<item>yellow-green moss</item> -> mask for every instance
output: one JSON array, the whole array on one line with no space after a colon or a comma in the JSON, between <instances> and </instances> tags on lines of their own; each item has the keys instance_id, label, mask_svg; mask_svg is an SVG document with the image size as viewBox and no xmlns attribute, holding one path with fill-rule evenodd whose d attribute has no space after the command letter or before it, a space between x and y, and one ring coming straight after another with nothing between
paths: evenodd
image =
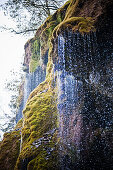
<instances>
[{"instance_id":1,"label":"yellow-green moss","mask_svg":"<svg viewBox=\"0 0 113 170\"><path fill-rule=\"evenodd\" d=\"M70 3L67 9L64 20L66 20L72 17L73 17L73 16L80 1L81 0L70 0Z\"/></svg>"},{"instance_id":2,"label":"yellow-green moss","mask_svg":"<svg viewBox=\"0 0 113 170\"><path fill-rule=\"evenodd\" d=\"M27 167L29 170L32 166L32 169L47 169L47 167L57 166L55 164L55 156L57 151L56 146L57 140L56 136L57 126L58 125L57 120L57 101L56 103L57 96L55 92L55 88L53 88L52 83L53 76L51 75L53 74L52 61L48 63L48 75L45 81L42 83L31 93L25 108L23 112L24 116L24 126L22 130L22 149L17 161L17 163L15 169L20 169L22 165L22 160L28 160L27 165L28 163ZM50 149L51 155L49 155L48 150L49 149Z\"/></svg>"},{"instance_id":3,"label":"yellow-green moss","mask_svg":"<svg viewBox=\"0 0 113 170\"><path fill-rule=\"evenodd\" d=\"M37 156L36 157L36 158L29 162L27 169L28 167L28 170L32 169L35 170L41 169L40 170L54 169L57 170L59 166L58 163L58 150L56 146L57 136L57 135L55 132L54 135L53 135L51 140L47 144L43 143L42 144L39 148L40 150ZM47 149L49 148L51 150L49 155L48 156L48 151ZM52 137L50 136L48 135L48 137Z\"/></svg>"},{"instance_id":4,"label":"yellow-green moss","mask_svg":"<svg viewBox=\"0 0 113 170\"><path fill-rule=\"evenodd\" d=\"M22 127L23 121L23 119L20 119L14 129L14 130L19 129L23 128Z\"/></svg>"},{"instance_id":5,"label":"yellow-green moss","mask_svg":"<svg viewBox=\"0 0 113 170\"><path fill-rule=\"evenodd\" d=\"M31 47L32 56L31 56L33 60L39 60L40 56L40 39L39 38L35 40L34 39L34 43L33 41Z\"/></svg>"},{"instance_id":6,"label":"yellow-green moss","mask_svg":"<svg viewBox=\"0 0 113 170\"><path fill-rule=\"evenodd\" d=\"M30 58L29 69L31 73L34 72L39 64L39 62L35 60L31 59Z\"/></svg>"},{"instance_id":7,"label":"yellow-green moss","mask_svg":"<svg viewBox=\"0 0 113 170\"><path fill-rule=\"evenodd\" d=\"M94 22L94 19L90 17L85 18L83 17L72 17L70 18L66 20L65 20L58 25L54 30L53 33L53 37L57 36L60 32L68 28L69 29L70 29L75 32L76 31L78 31L83 34L83 33L87 33L91 31L95 31L94 24L93 26Z\"/></svg>"},{"instance_id":8,"label":"yellow-green moss","mask_svg":"<svg viewBox=\"0 0 113 170\"><path fill-rule=\"evenodd\" d=\"M36 37L30 40L32 41L28 42L31 44L31 57L29 65L29 70L30 72L34 72L39 64L40 64L40 46L41 46L40 42L40 38L36 38Z\"/></svg>"},{"instance_id":9,"label":"yellow-green moss","mask_svg":"<svg viewBox=\"0 0 113 170\"><path fill-rule=\"evenodd\" d=\"M14 170L15 165L20 151L20 142L21 134L20 136L21 132L22 124L22 120L20 120L16 126L14 130L15 131L5 133L3 139L3 140L0 144L0 170Z\"/></svg>"}]
</instances>

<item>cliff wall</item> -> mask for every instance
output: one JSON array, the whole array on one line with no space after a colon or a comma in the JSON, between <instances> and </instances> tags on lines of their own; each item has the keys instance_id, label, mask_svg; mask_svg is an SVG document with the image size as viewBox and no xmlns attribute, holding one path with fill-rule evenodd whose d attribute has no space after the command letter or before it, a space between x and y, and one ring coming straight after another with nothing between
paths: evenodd
<instances>
[{"instance_id":1,"label":"cliff wall","mask_svg":"<svg viewBox=\"0 0 113 170\"><path fill-rule=\"evenodd\" d=\"M28 99L25 107L23 111L23 120L19 121L14 131L10 133L6 133L3 140L0 144L0 169L3 170L11 169L20 170L33 170L37 169L41 170L54 169L71 169L112 169L113 165L112 154L112 76L112 61L113 27L112 23L113 1L109 0L102 1L94 0L69 0L63 7L59 9L51 16L44 23L37 31L34 38L28 41L25 45L25 58L24 63L29 73L26 74L34 74L37 69L46 70L45 80L40 83L31 93ZM39 74L34 79L35 82L39 78Z\"/></svg>"}]
</instances>

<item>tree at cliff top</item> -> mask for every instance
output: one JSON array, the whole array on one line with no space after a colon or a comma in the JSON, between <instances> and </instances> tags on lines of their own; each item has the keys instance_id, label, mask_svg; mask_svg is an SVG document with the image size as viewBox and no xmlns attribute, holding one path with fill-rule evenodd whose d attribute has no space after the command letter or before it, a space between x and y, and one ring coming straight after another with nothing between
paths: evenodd
<instances>
[{"instance_id":1,"label":"tree at cliff top","mask_svg":"<svg viewBox=\"0 0 113 170\"><path fill-rule=\"evenodd\" d=\"M0 6L0 7L4 12L5 15L8 15L16 21L17 25L16 23L17 28L16 30L12 28L7 28L6 26L2 26L1 29L4 30L9 30L17 34L24 34L36 31L38 26L40 26L45 19L46 18L49 16L61 6L62 6L65 0L6 0L8 1Z\"/></svg>"}]
</instances>

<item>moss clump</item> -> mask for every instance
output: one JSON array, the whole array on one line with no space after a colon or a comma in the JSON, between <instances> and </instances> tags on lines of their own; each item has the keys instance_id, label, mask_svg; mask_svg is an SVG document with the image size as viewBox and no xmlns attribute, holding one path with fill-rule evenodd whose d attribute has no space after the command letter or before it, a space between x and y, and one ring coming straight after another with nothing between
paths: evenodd
<instances>
[{"instance_id":1,"label":"moss clump","mask_svg":"<svg viewBox=\"0 0 113 170\"><path fill-rule=\"evenodd\" d=\"M40 64L40 46L41 46L40 42L40 38L36 38L36 37L30 40L32 41L30 41L31 47L31 57L29 65L29 70L30 72L34 72L39 64Z\"/></svg>"},{"instance_id":2,"label":"moss clump","mask_svg":"<svg viewBox=\"0 0 113 170\"><path fill-rule=\"evenodd\" d=\"M93 25L94 23L94 19L93 19L89 17L85 18L84 18L79 22L78 23L78 24L71 29L74 31L78 30L79 32L83 34L84 33L88 33L92 31L94 31L92 32L96 31Z\"/></svg>"},{"instance_id":3,"label":"moss clump","mask_svg":"<svg viewBox=\"0 0 113 170\"><path fill-rule=\"evenodd\" d=\"M39 64L40 63L36 60L31 59L29 65L29 70L31 73L34 72Z\"/></svg>"},{"instance_id":4,"label":"moss clump","mask_svg":"<svg viewBox=\"0 0 113 170\"><path fill-rule=\"evenodd\" d=\"M28 167L27 165L28 170L32 169L35 170L39 170L37 169L43 170L52 169L57 170L59 169L58 158L58 150L56 144L57 139L56 138L57 135L55 134L52 136L48 135L50 136L46 137L47 140L47 137L49 141L48 143L46 139L46 143L43 142L45 141L43 141L41 146L39 147L40 151L36 157L37 158L35 158L31 161L29 162Z\"/></svg>"},{"instance_id":5,"label":"moss clump","mask_svg":"<svg viewBox=\"0 0 113 170\"><path fill-rule=\"evenodd\" d=\"M3 140L0 144L0 170L14 170L15 165L20 151L20 144L21 132L22 124L22 120L20 120L16 126L14 130L15 131L5 133L4 136Z\"/></svg>"},{"instance_id":6,"label":"moss clump","mask_svg":"<svg viewBox=\"0 0 113 170\"><path fill-rule=\"evenodd\" d=\"M33 60L39 60L40 56L40 39L39 38L35 40L32 42L31 48L32 56L31 56Z\"/></svg>"},{"instance_id":7,"label":"moss clump","mask_svg":"<svg viewBox=\"0 0 113 170\"><path fill-rule=\"evenodd\" d=\"M78 3L79 5L80 0L70 0L70 3L67 9L64 20L66 20L74 16L75 16L75 12L77 9Z\"/></svg>"},{"instance_id":8,"label":"moss clump","mask_svg":"<svg viewBox=\"0 0 113 170\"><path fill-rule=\"evenodd\" d=\"M94 33L95 29L95 25L98 15L99 11L97 9L95 13L94 11L94 7L96 3L97 2L90 2L90 0L88 4L87 4L87 8L86 7L85 8L86 2L83 0L70 0L69 5L68 3L68 7L66 11L64 19L60 24L56 26L53 32L53 38L55 37L64 30L68 29L74 31L78 31L82 34L91 32L92 30ZM88 14L88 9L87 9L88 8L89 8L89 12Z\"/></svg>"},{"instance_id":9,"label":"moss clump","mask_svg":"<svg viewBox=\"0 0 113 170\"><path fill-rule=\"evenodd\" d=\"M26 106L23 112L24 116L24 126L22 130L22 149L17 161L15 169L19 169L23 168L23 166L25 166L25 168L30 169L32 166L32 169L46 169L50 167L51 168L56 166L56 155L55 157L57 150L56 146L57 140L57 124L58 126L57 119L57 103L56 101L57 97L55 91L56 89L53 87L52 82L53 77L52 76L52 64L51 61L48 65L48 75L45 81L38 86L31 94L29 98ZM23 159L24 161L24 165L23 164Z\"/></svg>"},{"instance_id":10,"label":"moss clump","mask_svg":"<svg viewBox=\"0 0 113 170\"><path fill-rule=\"evenodd\" d=\"M22 127L23 123L23 119L20 119L14 129L15 130L20 130Z\"/></svg>"},{"instance_id":11,"label":"moss clump","mask_svg":"<svg viewBox=\"0 0 113 170\"><path fill-rule=\"evenodd\" d=\"M78 31L83 34L83 33L87 33L91 31L95 31L95 29L93 25L94 23L94 19L90 17L85 18L83 17L72 17L68 19L63 21L64 22L62 22L54 29L53 34L55 36L57 36L62 30L66 30L67 28L72 30L75 31L73 32Z\"/></svg>"}]
</instances>

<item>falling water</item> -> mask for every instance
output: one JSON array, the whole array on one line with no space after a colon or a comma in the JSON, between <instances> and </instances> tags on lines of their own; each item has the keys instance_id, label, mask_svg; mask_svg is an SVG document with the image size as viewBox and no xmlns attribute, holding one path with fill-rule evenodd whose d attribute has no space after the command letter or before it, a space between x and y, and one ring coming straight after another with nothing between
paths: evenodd
<instances>
[{"instance_id":1,"label":"falling water","mask_svg":"<svg viewBox=\"0 0 113 170\"><path fill-rule=\"evenodd\" d=\"M39 65L34 73L26 73L25 78L24 86L23 97L20 105L19 108L16 118L16 122L18 122L22 117L22 111L24 108L26 104L28 98L30 94L39 84L45 80L46 75L46 71L45 69L43 70Z\"/></svg>"},{"instance_id":2,"label":"falling water","mask_svg":"<svg viewBox=\"0 0 113 170\"><path fill-rule=\"evenodd\" d=\"M43 69L39 66L34 73L26 73L24 85L23 100L22 98L21 104L19 108L18 113L16 119L17 122L23 117L22 112L22 111L24 108L26 104L28 98L30 94L34 89L35 88L42 82L45 80L46 74L46 70L41 70ZM22 130L21 132L21 136L20 147L20 151L21 153L22 145L22 141L23 143L22 138ZM24 119L23 122L23 126L21 127L24 127Z\"/></svg>"},{"instance_id":3,"label":"falling water","mask_svg":"<svg viewBox=\"0 0 113 170\"><path fill-rule=\"evenodd\" d=\"M91 143L94 148L98 147L100 154L101 150L101 147L107 147L107 151L102 154L106 157L106 152L110 153L109 144L108 139L106 139L104 144L102 143L103 137L97 140L97 146L93 146L95 143L95 133L99 133L99 129L105 133L105 128L111 127L112 123L111 118L112 118L111 109L112 108L111 99L109 99L109 89L110 91L109 82L106 88L108 97L104 96L105 87L102 81L104 76L103 69L101 65L102 56L99 51L99 47L97 42L96 33L86 34L82 35L78 32L74 33L68 31L58 36L58 61L55 65L57 72L58 101L59 122L59 136L61 140L60 151L61 169L72 169L74 166L79 168L86 165L90 160L90 164L98 164L97 162L93 163L89 156L93 157L93 152L96 153L96 150L92 151L90 147ZM73 150L75 150L73 156ZM106 106L103 104L106 103ZM102 92L101 87L103 90Z\"/></svg>"},{"instance_id":4,"label":"falling water","mask_svg":"<svg viewBox=\"0 0 113 170\"><path fill-rule=\"evenodd\" d=\"M60 121L59 128L59 137L61 138L60 153L61 157L63 157L61 163L61 167L63 168L67 168L65 167L64 166L64 162L66 158L67 152L71 152L71 150L73 150L74 143L76 143L77 149L77 153L78 153L80 149L80 145L79 143L80 139L79 135L80 137L81 128L82 124L80 112L80 108L82 104L82 98L84 97L79 97L83 95L83 86L82 81L79 80L78 81L76 76L74 76L72 71L73 69L73 60L72 56L73 50L71 47L72 46L71 42L72 38L70 33L68 33L69 39L69 41L65 40L63 36L61 34L58 38L58 57L57 72L57 76L58 96L58 101L59 121ZM68 57L68 60L66 60L66 57ZM62 156L65 155L65 158ZM68 66L67 64L66 62L68 62ZM77 137L75 140L75 136ZM66 69L68 68L69 70ZM66 52L65 50L66 48Z\"/></svg>"}]
</instances>

